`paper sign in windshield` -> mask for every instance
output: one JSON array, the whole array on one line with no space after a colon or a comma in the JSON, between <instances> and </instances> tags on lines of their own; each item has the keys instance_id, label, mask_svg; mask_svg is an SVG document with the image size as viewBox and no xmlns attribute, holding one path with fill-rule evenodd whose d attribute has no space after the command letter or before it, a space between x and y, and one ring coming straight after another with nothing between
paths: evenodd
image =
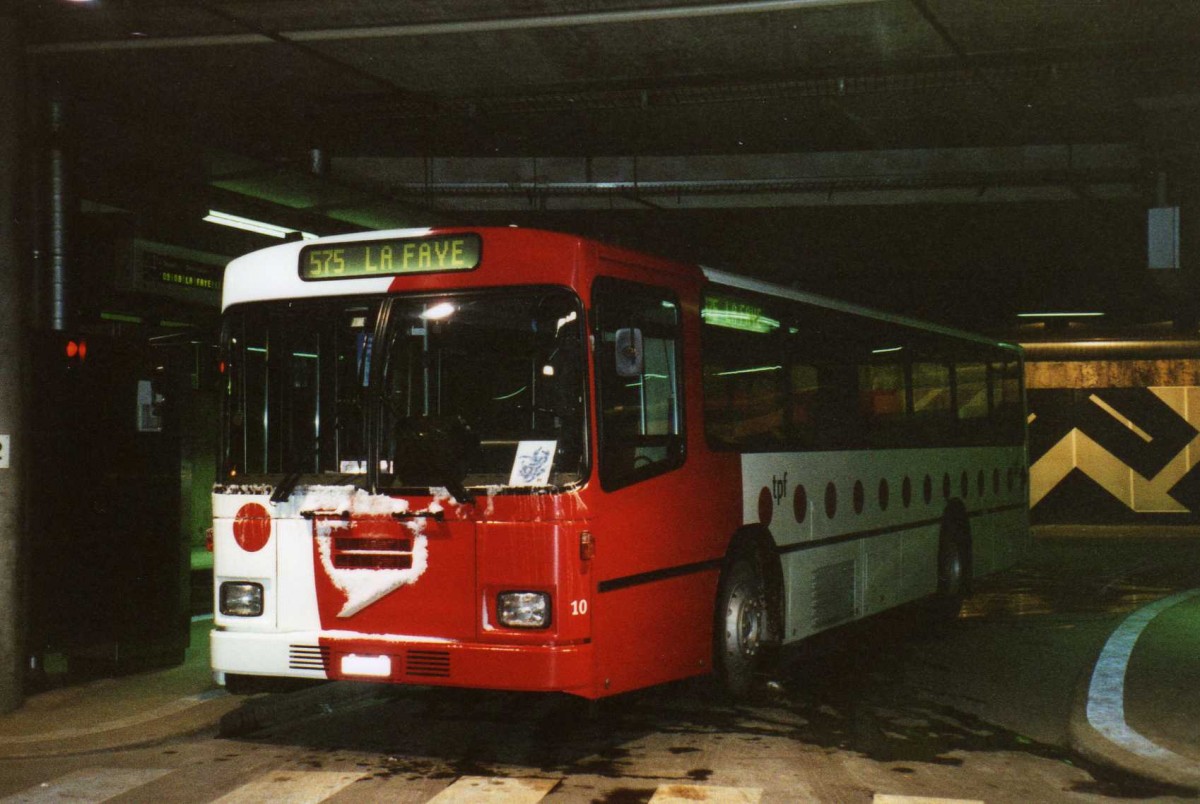
<instances>
[{"instance_id":1,"label":"paper sign in windshield","mask_svg":"<svg viewBox=\"0 0 1200 804\"><path fill-rule=\"evenodd\" d=\"M509 486L548 486L557 442L551 439L550 441L521 441L518 446L509 482Z\"/></svg>"}]
</instances>

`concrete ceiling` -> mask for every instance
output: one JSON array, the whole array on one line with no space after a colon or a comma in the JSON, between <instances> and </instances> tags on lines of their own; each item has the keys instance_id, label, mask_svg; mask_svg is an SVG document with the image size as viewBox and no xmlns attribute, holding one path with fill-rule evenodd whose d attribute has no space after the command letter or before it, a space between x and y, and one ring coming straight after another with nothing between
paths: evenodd
<instances>
[{"instance_id":1,"label":"concrete ceiling","mask_svg":"<svg viewBox=\"0 0 1200 804\"><path fill-rule=\"evenodd\" d=\"M1196 170L1200 137L1200 14L1192 0L772 0L718 3L693 0L238 0L94 0L29 0L19 10L37 112L51 96L63 99L94 201L129 209L185 194L199 206L221 203L276 213L316 232L493 217L603 210L653 214L732 210L898 205L966 205L1061 201L1150 203L1157 175Z\"/></svg>"}]
</instances>

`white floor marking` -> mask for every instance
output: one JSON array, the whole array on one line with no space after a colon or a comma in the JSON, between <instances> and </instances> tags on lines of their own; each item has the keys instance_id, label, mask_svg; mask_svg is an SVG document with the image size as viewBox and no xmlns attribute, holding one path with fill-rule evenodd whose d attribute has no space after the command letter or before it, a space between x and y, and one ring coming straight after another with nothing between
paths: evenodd
<instances>
[{"instance_id":1,"label":"white floor marking","mask_svg":"<svg viewBox=\"0 0 1200 804\"><path fill-rule=\"evenodd\" d=\"M648 804L688 804L694 802L708 802L712 804L759 804L763 790L756 788L739 788L695 785L671 784L659 786Z\"/></svg>"},{"instance_id":2,"label":"white floor marking","mask_svg":"<svg viewBox=\"0 0 1200 804\"><path fill-rule=\"evenodd\" d=\"M0 800L4 804L43 804L47 802L73 802L77 804L91 804L104 801L139 787L169 773L170 769L88 768L59 777L51 781Z\"/></svg>"},{"instance_id":3,"label":"white floor marking","mask_svg":"<svg viewBox=\"0 0 1200 804\"><path fill-rule=\"evenodd\" d=\"M1089 687L1086 712L1089 724L1098 732L1109 740L1138 755L1153 759L1182 760L1177 754L1152 742L1131 728L1125 720L1124 702L1125 694L1125 676L1129 660L1137 640L1148 624L1163 611L1200 594L1199 588L1164 598L1138 610L1125 619L1107 641L1096 663Z\"/></svg>"},{"instance_id":4,"label":"white floor marking","mask_svg":"<svg viewBox=\"0 0 1200 804\"><path fill-rule=\"evenodd\" d=\"M494 804L537 804L562 780L558 779L530 778L508 778L468 776L460 778L428 802L428 804L473 804L484 801Z\"/></svg>"},{"instance_id":5,"label":"white floor marking","mask_svg":"<svg viewBox=\"0 0 1200 804\"><path fill-rule=\"evenodd\" d=\"M246 784L215 800L221 804L317 804L365 776L362 772L278 770L266 774Z\"/></svg>"},{"instance_id":6,"label":"white floor marking","mask_svg":"<svg viewBox=\"0 0 1200 804\"><path fill-rule=\"evenodd\" d=\"M933 797L911 796L884 794L874 794L873 804L986 804L980 800L968 800Z\"/></svg>"}]
</instances>

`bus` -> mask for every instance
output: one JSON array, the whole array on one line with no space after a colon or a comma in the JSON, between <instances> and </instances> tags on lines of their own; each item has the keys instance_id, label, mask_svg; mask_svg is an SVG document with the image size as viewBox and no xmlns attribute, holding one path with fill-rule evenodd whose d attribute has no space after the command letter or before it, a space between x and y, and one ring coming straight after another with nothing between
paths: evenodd
<instances>
[{"instance_id":1,"label":"bus","mask_svg":"<svg viewBox=\"0 0 1200 804\"><path fill-rule=\"evenodd\" d=\"M943 614L955 614L973 578L1013 563L1028 537L1027 475L1021 351L1011 345L736 275L661 259L576 236L509 227L394 230L285 243L235 259L224 273L222 329L222 462L214 492L214 675L234 693L292 679L347 680L565 693L592 699L711 672L736 696L760 684L765 662L784 644L924 598Z\"/></svg>"}]
</instances>

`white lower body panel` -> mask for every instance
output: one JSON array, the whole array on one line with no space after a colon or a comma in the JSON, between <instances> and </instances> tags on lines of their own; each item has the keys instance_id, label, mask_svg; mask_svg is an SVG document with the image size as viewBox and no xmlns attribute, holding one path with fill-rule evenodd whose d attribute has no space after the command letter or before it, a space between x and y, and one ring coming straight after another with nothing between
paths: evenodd
<instances>
[{"instance_id":1,"label":"white lower body panel","mask_svg":"<svg viewBox=\"0 0 1200 804\"><path fill-rule=\"evenodd\" d=\"M318 631L275 633L215 631L210 634L211 665L216 676L230 674L317 679L327 679L322 663Z\"/></svg>"}]
</instances>

